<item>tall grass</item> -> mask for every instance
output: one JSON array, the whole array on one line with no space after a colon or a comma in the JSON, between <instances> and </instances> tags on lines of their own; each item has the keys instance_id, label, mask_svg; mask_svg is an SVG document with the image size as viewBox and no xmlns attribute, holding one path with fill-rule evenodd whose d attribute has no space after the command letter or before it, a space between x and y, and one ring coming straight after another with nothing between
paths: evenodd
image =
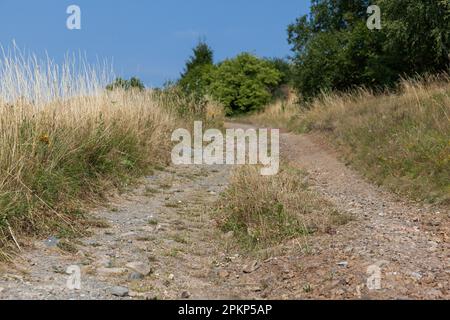
<instances>
[{"instance_id":1,"label":"tall grass","mask_svg":"<svg viewBox=\"0 0 450 320\"><path fill-rule=\"evenodd\" d=\"M255 120L274 122L270 115L283 120L289 129L300 132L311 131L322 132L341 150L343 155L353 166L375 182L388 187L395 192L417 199L450 204L450 82L448 76L435 76L426 78L403 80L396 92L387 92L383 94L375 94L367 90L360 89L350 93L338 93L324 94L306 106L297 106L297 112L293 106L286 112L269 108L265 113L256 116ZM277 110L282 116L276 114Z\"/></svg>"},{"instance_id":2,"label":"tall grass","mask_svg":"<svg viewBox=\"0 0 450 320\"><path fill-rule=\"evenodd\" d=\"M70 60L59 66L48 60L40 61L34 56L26 56L16 50L14 54L6 51L0 61L0 258L7 258L11 248L20 248L26 236L58 234L63 235L83 231L83 215L80 210L84 201L97 198L109 188L123 185L157 165L166 164L170 155L170 133L183 123L177 111L184 102L175 100L170 104L152 91L107 91L103 89L112 77L111 69L107 64L92 67L82 60Z\"/></svg>"},{"instance_id":3,"label":"tall grass","mask_svg":"<svg viewBox=\"0 0 450 320\"><path fill-rule=\"evenodd\" d=\"M236 120L243 122L248 121L252 123L264 125L270 125L277 128L282 128L286 129L295 126L300 116L300 107L297 103L298 99L295 94L291 94L287 100L279 99L274 102L266 107L263 112L255 113Z\"/></svg>"}]
</instances>

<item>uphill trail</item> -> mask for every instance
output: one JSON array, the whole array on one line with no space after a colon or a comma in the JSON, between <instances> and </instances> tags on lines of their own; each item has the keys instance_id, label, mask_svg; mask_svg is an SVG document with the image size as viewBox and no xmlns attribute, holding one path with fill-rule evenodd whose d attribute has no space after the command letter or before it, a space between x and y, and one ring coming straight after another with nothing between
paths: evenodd
<instances>
[{"instance_id":1,"label":"uphill trail","mask_svg":"<svg viewBox=\"0 0 450 320\"><path fill-rule=\"evenodd\" d=\"M354 171L343 164L333 150L317 136L282 133L281 138L281 153L284 161L308 172L309 185L339 208L352 214L354 218L350 223L324 234L287 242L263 254L246 254L234 246L229 234L223 234L216 226L211 207L226 188L233 169L229 166L173 166L144 179L139 187L113 199L104 208L96 210L92 215L107 222L108 227L91 229L91 235L74 242L72 250L64 252L50 241L38 240L11 263L0 267L0 299L315 299L450 299L449 209L412 203L401 199L368 182ZM69 266L78 266L81 272L81 290L70 290L66 284L69 277L66 271ZM226 127L239 128L252 128L248 125L229 123ZM370 278L374 287L366 286Z\"/></svg>"}]
</instances>

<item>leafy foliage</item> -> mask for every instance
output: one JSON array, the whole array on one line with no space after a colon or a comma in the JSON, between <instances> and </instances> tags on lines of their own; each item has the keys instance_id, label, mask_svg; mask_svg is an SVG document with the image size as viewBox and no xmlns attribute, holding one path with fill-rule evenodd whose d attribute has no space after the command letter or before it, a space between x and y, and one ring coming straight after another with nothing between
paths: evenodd
<instances>
[{"instance_id":1,"label":"leafy foliage","mask_svg":"<svg viewBox=\"0 0 450 320\"><path fill-rule=\"evenodd\" d=\"M370 1L364 0L313 0L310 15L301 17L288 27L288 39L294 53L294 85L305 98L312 97L325 90L346 90L354 86L381 87L394 84L401 76L438 72L446 70L449 64L450 30L450 3L446 0L428 1L406 0L381 0L377 3L381 8L382 30L370 30L366 27L367 11Z\"/></svg>"},{"instance_id":2,"label":"leafy foliage","mask_svg":"<svg viewBox=\"0 0 450 320\"><path fill-rule=\"evenodd\" d=\"M281 58L267 58L266 60L270 63L272 67L279 71L281 76L279 83L275 86L271 88L272 97L276 100L276 99L285 100L289 97L290 90L293 84L293 65L289 60Z\"/></svg>"},{"instance_id":3,"label":"leafy foliage","mask_svg":"<svg viewBox=\"0 0 450 320\"><path fill-rule=\"evenodd\" d=\"M106 88L106 89L111 91L117 89L122 89L126 90L135 89L141 91L145 89L145 86L139 78L133 77L130 80L126 80L122 78L119 77L115 79L115 81L111 84L109 84Z\"/></svg>"},{"instance_id":4,"label":"leafy foliage","mask_svg":"<svg viewBox=\"0 0 450 320\"><path fill-rule=\"evenodd\" d=\"M272 96L271 89L275 87L280 83L282 74L268 62L253 55L248 53L243 53L232 59L226 60L219 64L214 72L210 88L211 95L224 105L227 115L231 115L253 111L259 109L270 101Z\"/></svg>"},{"instance_id":5,"label":"leafy foliage","mask_svg":"<svg viewBox=\"0 0 450 320\"><path fill-rule=\"evenodd\" d=\"M203 99L211 82L211 77L214 67L213 59L214 55L212 50L206 43L202 41L193 49L193 54L186 63L185 69L179 81L179 84L183 91L189 95L193 95L198 100Z\"/></svg>"}]
</instances>

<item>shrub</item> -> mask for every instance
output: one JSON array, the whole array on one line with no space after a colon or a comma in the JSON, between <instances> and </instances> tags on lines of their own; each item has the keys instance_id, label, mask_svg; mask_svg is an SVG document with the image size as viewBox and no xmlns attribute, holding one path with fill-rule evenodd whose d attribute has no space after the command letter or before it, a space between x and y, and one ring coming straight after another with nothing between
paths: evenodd
<instances>
[{"instance_id":1,"label":"shrub","mask_svg":"<svg viewBox=\"0 0 450 320\"><path fill-rule=\"evenodd\" d=\"M272 96L271 90L278 85L281 79L281 73L268 62L253 55L248 53L243 53L233 59L229 59L219 64L213 73L213 79L209 90L212 96L225 106L226 115L234 115L259 110L270 101Z\"/></svg>"},{"instance_id":2,"label":"shrub","mask_svg":"<svg viewBox=\"0 0 450 320\"><path fill-rule=\"evenodd\" d=\"M107 85L106 89L111 91L114 90L119 89L128 90L135 89L141 91L145 89L145 86L139 78L133 77L129 80L125 80L119 77L117 78L116 78L114 82L108 85Z\"/></svg>"},{"instance_id":3,"label":"shrub","mask_svg":"<svg viewBox=\"0 0 450 320\"><path fill-rule=\"evenodd\" d=\"M188 95L194 97L200 104L207 94L211 81L211 76L214 68L213 59L213 50L204 42L200 42L193 50L193 54L186 63L185 69L178 83L182 90Z\"/></svg>"}]
</instances>

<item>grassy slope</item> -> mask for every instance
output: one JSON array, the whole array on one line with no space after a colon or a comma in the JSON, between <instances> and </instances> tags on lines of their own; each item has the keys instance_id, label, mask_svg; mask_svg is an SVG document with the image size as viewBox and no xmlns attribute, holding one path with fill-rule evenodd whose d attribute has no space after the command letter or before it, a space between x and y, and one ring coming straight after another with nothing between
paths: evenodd
<instances>
[{"instance_id":1,"label":"grassy slope","mask_svg":"<svg viewBox=\"0 0 450 320\"><path fill-rule=\"evenodd\" d=\"M332 94L323 96L308 105L309 111L301 112L291 104L284 104L279 103L269 107L263 114L253 116L251 120L260 123L273 124L299 132L314 131L323 133L340 149L346 160L374 182L386 186L395 192L417 199L450 204L450 85L448 79L429 79L420 82L414 81L403 81L400 92L396 94L388 93L376 96L363 90L349 94Z\"/></svg>"}]
</instances>

